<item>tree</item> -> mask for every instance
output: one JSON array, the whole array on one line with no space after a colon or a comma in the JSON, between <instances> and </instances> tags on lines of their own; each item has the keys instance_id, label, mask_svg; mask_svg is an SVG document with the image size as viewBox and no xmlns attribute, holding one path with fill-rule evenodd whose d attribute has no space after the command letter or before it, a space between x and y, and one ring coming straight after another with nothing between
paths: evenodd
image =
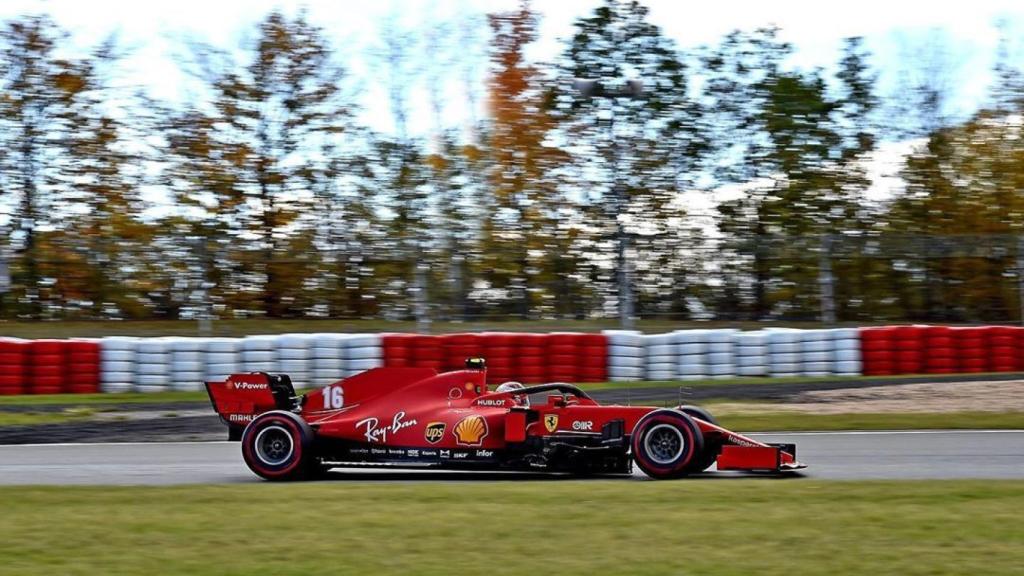
<instances>
[{"instance_id":1,"label":"tree","mask_svg":"<svg viewBox=\"0 0 1024 576\"><path fill-rule=\"evenodd\" d=\"M598 260L613 260L618 279L619 314L629 323L632 285L629 278L635 255L630 242L636 233L659 234L671 233L673 219L681 216L682 206L675 201L680 191L691 185L701 166L708 146L707 133L702 124L702 108L689 92L687 68L673 43L662 35L659 28L647 21L648 9L634 1L607 0L590 16L576 20L574 34L559 64L560 91L556 97L561 118L559 141L569 143L576 175L583 177L574 184L582 191L583 226L578 231L597 260L591 277L598 282L604 274ZM570 89L575 78L600 82L601 90L590 99ZM625 82L638 79L643 85L642 97L635 98Z\"/></svg>"},{"instance_id":2,"label":"tree","mask_svg":"<svg viewBox=\"0 0 1024 576\"><path fill-rule=\"evenodd\" d=\"M68 149L71 137L79 128L77 109L84 94L89 89L86 65L82 62L59 57L56 49L66 35L47 16L31 16L6 22L0 32L0 77L3 93L0 99L0 147L5 151L0 158L0 175L5 193L14 198L13 239L20 257L15 270L15 282L20 288L19 298L31 318L41 318L48 295L48 283L43 282L41 263L50 256L43 252L39 239L40 232L57 226L62 215L56 211L56 196L68 183L71 176Z\"/></svg>"},{"instance_id":3,"label":"tree","mask_svg":"<svg viewBox=\"0 0 1024 576\"><path fill-rule=\"evenodd\" d=\"M233 172L231 185L244 194L245 202L235 202L230 217L242 227L236 238L257 249L239 247L234 256L250 281L262 285L260 307L267 316L298 314L307 303L302 300L303 287L316 260L296 256L310 253L313 247L311 186L324 176L328 160L322 152L344 132L352 110L341 88L345 75L321 29L309 23L303 13L292 19L274 11L261 22L257 39L248 48L248 62L237 64L229 55L207 49L202 55L204 77L212 91L213 141L219 157L226 160Z\"/></svg>"}]
</instances>

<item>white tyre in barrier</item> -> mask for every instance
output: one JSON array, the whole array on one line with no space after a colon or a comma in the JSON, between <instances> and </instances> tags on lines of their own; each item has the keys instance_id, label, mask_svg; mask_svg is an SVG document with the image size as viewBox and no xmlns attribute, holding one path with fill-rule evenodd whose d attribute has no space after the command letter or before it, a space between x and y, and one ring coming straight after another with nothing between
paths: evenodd
<instances>
[{"instance_id":1,"label":"white tyre in barrier","mask_svg":"<svg viewBox=\"0 0 1024 576\"><path fill-rule=\"evenodd\" d=\"M768 372L767 366L763 365L738 365L736 372L738 376L765 376Z\"/></svg>"},{"instance_id":2,"label":"white tyre in barrier","mask_svg":"<svg viewBox=\"0 0 1024 576\"><path fill-rule=\"evenodd\" d=\"M832 366L831 362L821 361L823 362L804 362L800 371L806 375L813 376L826 375L830 374Z\"/></svg>"},{"instance_id":3,"label":"white tyre in barrier","mask_svg":"<svg viewBox=\"0 0 1024 576\"><path fill-rule=\"evenodd\" d=\"M676 363L675 361L665 361L663 362L659 362L647 363L645 366L645 370L648 374L652 372L668 372L675 373Z\"/></svg>"},{"instance_id":4,"label":"white tyre in barrier","mask_svg":"<svg viewBox=\"0 0 1024 576\"><path fill-rule=\"evenodd\" d=\"M748 346L745 345L741 346L737 346L734 351L737 356L766 356L769 352L769 348L767 345L761 346Z\"/></svg>"},{"instance_id":5,"label":"white tyre in barrier","mask_svg":"<svg viewBox=\"0 0 1024 576\"><path fill-rule=\"evenodd\" d=\"M164 353L145 353L137 353L134 361L139 364L168 364L171 358L170 354Z\"/></svg>"},{"instance_id":6,"label":"white tyre in barrier","mask_svg":"<svg viewBox=\"0 0 1024 576\"><path fill-rule=\"evenodd\" d=\"M275 351L255 350L247 350L242 352L242 359L243 363L264 363L275 362L277 358Z\"/></svg>"},{"instance_id":7,"label":"white tyre in barrier","mask_svg":"<svg viewBox=\"0 0 1024 576\"><path fill-rule=\"evenodd\" d=\"M167 364L161 364L147 363L145 364L137 364L135 368L135 373L142 375L152 375L166 377L170 372L170 366Z\"/></svg>"},{"instance_id":8,"label":"white tyre in barrier","mask_svg":"<svg viewBox=\"0 0 1024 576\"><path fill-rule=\"evenodd\" d=\"M346 360L339 358L316 358L311 361L311 365L313 368L318 370L329 369L339 370L343 368Z\"/></svg>"},{"instance_id":9,"label":"white tyre in barrier","mask_svg":"<svg viewBox=\"0 0 1024 576\"><path fill-rule=\"evenodd\" d=\"M310 362L307 360L283 359L278 362L281 371L288 374L303 372L308 372L310 369Z\"/></svg>"},{"instance_id":10,"label":"white tyre in barrier","mask_svg":"<svg viewBox=\"0 0 1024 576\"><path fill-rule=\"evenodd\" d=\"M768 366L770 376L788 376L799 375L802 370L801 364L797 363L773 363Z\"/></svg>"},{"instance_id":11,"label":"white tyre in barrier","mask_svg":"<svg viewBox=\"0 0 1024 576\"><path fill-rule=\"evenodd\" d=\"M681 343L676 345L676 355L692 355L703 354L707 352L708 344L701 342L694 342L690 343Z\"/></svg>"},{"instance_id":12,"label":"white tyre in barrier","mask_svg":"<svg viewBox=\"0 0 1024 576\"><path fill-rule=\"evenodd\" d=\"M830 333L831 339L835 341L846 340L853 340L859 342L860 336L860 330L857 328L835 328L828 331Z\"/></svg>"},{"instance_id":13,"label":"white tyre in barrier","mask_svg":"<svg viewBox=\"0 0 1024 576\"><path fill-rule=\"evenodd\" d=\"M677 376L674 370L657 370L655 371L648 371L646 374L645 380L650 381L666 381L675 380Z\"/></svg>"},{"instance_id":14,"label":"white tyre in barrier","mask_svg":"<svg viewBox=\"0 0 1024 576\"><path fill-rule=\"evenodd\" d=\"M383 351L381 347L367 346L361 346L359 347L351 347L346 349L346 359L351 360L374 359L380 359L383 355Z\"/></svg>"},{"instance_id":15,"label":"white tyre in barrier","mask_svg":"<svg viewBox=\"0 0 1024 576\"><path fill-rule=\"evenodd\" d=\"M713 354L720 354L725 353L732 354L734 350L734 346L733 342L729 341L730 342L714 342L708 343L708 353Z\"/></svg>"},{"instance_id":16,"label":"white tyre in barrier","mask_svg":"<svg viewBox=\"0 0 1024 576\"><path fill-rule=\"evenodd\" d=\"M708 330L700 329L696 329L692 330L681 330L676 332L676 340L677 344L688 344L705 343L709 342Z\"/></svg>"},{"instance_id":17,"label":"white tyre in barrier","mask_svg":"<svg viewBox=\"0 0 1024 576\"><path fill-rule=\"evenodd\" d=\"M137 354L134 350L109 350L101 349L101 362L134 362Z\"/></svg>"},{"instance_id":18,"label":"white tyre in barrier","mask_svg":"<svg viewBox=\"0 0 1024 576\"><path fill-rule=\"evenodd\" d=\"M609 381L618 382L634 382L640 379L639 377L627 376L608 376Z\"/></svg>"},{"instance_id":19,"label":"white tyre in barrier","mask_svg":"<svg viewBox=\"0 0 1024 576\"><path fill-rule=\"evenodd\" d=\"M607 330L603 330L602 333L607 336L609 344L615 346L642 347L644 343L643 335L637 331Z\"/></svg>"},{"instance_id":20,"label":"white tyre in barrier","mask_svg":"<svg viewBox=\"0 0 1024 576\"><path fill-rule=\"evenodd\" d=\"M709 364L706 369L711 376L728 376L735 375L736 371L736 367L735 364L729 363L720 363L716 364Z\"/></svg>"},{"instance_id":21,"label":"white tyre in barrier","mask_svg":"<svg viewBox=\"0 0 1024 576\"><path fill-rule=\"evenodd\" d=\"M241 360L241 354L236 352L210 352L205 355L204 361L208 364L238 364Z\"/></svg>"},{"instance_id":22,"label":"white tyre in barrier","mask_svg":"<svg viewBox=\"0 0 1024 576\"><path fill-rule=\"evenodd\" d=\"M830 330L826 329L809 329L799 331L800 335L800 339L802 342L823 341L828 341L835 340Z\"/></svg>"},{"instance_id":23,"label":"white tyre in barrier","mask_svg":"<svg viewBox=\"0 0 1024 576\"><path fill-rule=\"evenodd\" d=\"M716 329L707 331L707 337L706 341L710 343L732 343L735 336L735 334L739 331L735 329Z\"/></svg>"},{"instance_id":24,"label":"white tyre in barrier","mask_svg":"<svg viewBox=\"0 0 1024 576\"><path fill-rule=\"evenodd\" d=\"M206 340L203 338L173 338L170 345L172 351L177 352L198 352L204 350L206 345Z\"/></svg>"},{"instance_id":25,"label":"white tyre in barrier","mask_svg":"<svg viewBox=\"0 0 1024 576\"><path fill-rule=\"evenodd\" d=\"M345 359L345 349L341 347L333 348L318 346L311 349L311 357L315 359Z\"/></svg>"},{"instance_id":26,"label":"white tyre in barrier","mask_svg":"<svg viewBox=\"0 0 1024 576\"><path fill-rule=\"evenodd\" d=\"M711 377L706 374L679 374L676 379L683 381L694 381L705 380Z\"/></svg>"},{"instance_id":27,"label":"white tyre in barrier","mask_svg":"<svg viewBox=\"0 0 1024 576\"><path fill-rule=\"evenodd\" d=\"M860 349L843 349L841 350L836 350L834 358L836 362L847 362L851 361L860 362L862 358Z\"/></svg>"},{"instance_id":28,"label":"white tyre in barrier","mask_svg":"<svg viewBox=\"0 0 1024 576\"><path fill-rule=\"evenodd\" d=\"M314 336L309 334L292 333L294 334L282 334L277 336L275 340L276 349L295 348L307 349L311 346L311 342L314 340Z\"/></svg>"},{"instance_id":29,"label":"white tyre in barrier","mask_svg":"<svg viewBox=\"0 0 1024 576\"><path fill-rule=\"evenodd\" d=\"M644 346L648 348L652 346L665 345L671 345L676 342L677 334L672 332L668 333L646 335L644 338Z\"/></svg>"},{"instance_id":30,"label":"white tyre in barrier","mask_svg":"<svg viewBox=\"0 0 1024 576\"><path fill-rule=\"evenodd\" d=\"M788 329L768 329L766 332L769 338L769 342L771 345L780 344L793 344L801 342L801 336L799 331Z\"/></svg>"},{"instance_id":31,"label":"white tyre in barrier","mask_svg":"<svg viewBox=\"0 0 1024 576\"><path fill-rule=\"evenodd\" d=\"M829 362L833 361L833 354L830 352L809 352L801 355L800 358L801 362L806 363L816 363Z\"/></svg>"},{"instance_id":32,"label":"white tyre in barrier","mask_svg":"<svg viewBox=\"0 0 1024 576\"><path fill-rule=\"evenodd\" d=\"M735 359L736 366L764 366L768 364L767 356L758 356L751 355L747 356L736 356Z\"/></svg>"},{"instance_id":33,"label":"white tyre in barrier","mask_svg":"<svg viewBox=\"0 0 1024 576\"><path fill-rule=\"evenodd\" d=\"M642 369L645 363L645 358L641 357L615 356L608 356L608 365L609 369L620 368L633 368Z\"/></svg>"},{"instance_id":34,"label":"white tyre in barrier","mask_svg":"<svg viewBox=\"0 0 1024 576\"><path fill-rule=\"evenodd\" d=\"M279 372L276 362L243 362L241 369L242 372L261 372L274 373Z\"/></svg>"},{"instance_id":35,"label":"white tyre in barrier","mask_svg":"<svg viewBox=\"0 0 1024 576\"><path fill-rule=\"evenodd\" d=\"M380 358L361 358L359 359L351 359L346 362L347 370L352 371L352 370L363 371L383 366L383 360Z\"/></svg>"},{"instance_id":36,"label":"white tyre in barrier","mask_svg":"<svg viewBox=\"0 0 1024 576\"><path fill-rule=\"evenodd\" d=\"M859 340L837 340L833 342L835 350L854 350L861 351L861 344Z\"/></svg>"},{"instance_id":37,"label":"white tyre in barrier","mask_svg":"<svg viewBox=\"0 0 1024 576\"><path fill-rule=\"evenodd\" d=\"M769 351L770 355L787 354L795 354L801 351L799 342L789 343L774 343L774 342L769 345Z\"/></svg>"},{"instance_id":38,"label":"white tyre in barrier","mask_svg":"<svg viewBox=\"0 0 1024 576\"><path fill-rule=\"evenodd\" d=\"M215 364L207 366L204 375L205 380L210 381L223 381L230 375L242 372L242 370L240 366L232 364Z\"/></svg>"},{"instance_id":39,"label":"white tyre in barrier","mask_svg":"<svg viewBox=\"0 0 1024 576\"><path fill-rule=\"evenodd\" d=\"M153 338L139 340L137 350L141 354L167 354L171 351L168 340Z\"/></svg>"},{"instance_id":40,"label":"white tyre in barrier","mask_svg":"<svg viewBox=\"0 0 1024 576\"><path fill-rule=\"evenodd\" d=\"M101 382L100 389L103 393L120 393L131 392L134 387L133 381L105 381Z\"/></svg>"},{"instance_id":41,"label":"white tyre in barrier","mask_svg":"<svg viewBox=\"0 0 1024 576\"><path fill-rule=\"evenodd\" d=\"M205 358L204 352L194 351L177 351L172 354L172 363L185 362L203 362Z\"/></svg>"},{"instance_id":42,"label":"white tyre in barrier","mask_svg":"<svg viewBox=\"0 0 1024 576\"><path fill-rule=\"evenodd\" d=\"M646 357L663 356L670 356L674 357L677 353L676 349L677 345L673 344L655 344L646 347Z\"/></svg>"},{"instance_id":43,"label":"white tyre in barrier","mask_svg":"<svg viewBox=\"0 0 1024 576\"><path fill-rule=\"evenodd\" d=\"M642 357L646 355L644 348L635 346L628 345L611 344L607 349L609 357L616 357L620 356L629 357Z\"/></svg>"},{"instance_id":44,"label":"white tyre in barrier","mask_svg":"<svg viewBox=\"0 0 1024 576\"><path fill-rule=\"evenodd\" d=\"M758 331L753 331L751 332L741 332L736 334L734 340L737 346L745 347L752 346L766 346L769 339L766 333Z\"/></svg>"},{"instance_id":45,"label":"white tyre in barrier","mask_svg":"<svg viewBox=\"0 0 1024 576\"><path fill-rule=\"evenodd\" d=\"M676 366L676 374L680 376L705 376L709 374L709 369L708 365L702 364L681 364Z\"/></svg>"},{"instance_id":46,"label":"white tyre in barrier","mask_svg":"<svg viewBox=\"0 0 1024 576\"><path fill-rule=\"evenodd\" d=\"M371 347L380 348L382 345L382 340L380 334L360 334L358 335L350 335L345 340L345 347L350 349L352 348Z\"/></svg>"},{"instance_id":47,"label":"white tyre in barrier","mask_svg":"<svg viewBox=\"0 0 1024 576\"><path fill-rule=\"evenodd\" d=\"M167 374L140 374L136 376L136 380L140 386L148 386L167 387L171 381Z\"/></svg>"},{"instance_id":48,"label":"white tyre in barrier","mask_svg":"<svg viewBox=\"0 0 1024 576\"><path fill-rule=\"evenodd\" d=\"M204 370L205 363L200 361L186 361L178 362L176 361L171 363L170 368L172 374L194 372L202 373Z\"/></svg>"},{"instance_id":49,"label":"white tyre in barrier","mask_svg":"<svg viewBox=\"0 0 1024 576\"><path fill-rule=\"evenodd\" d=\"M714 352L707 354L707 362L709 365L722 364L734 364L734 354L730 352Z\"/></svg>"},{"instance_id":50,"label":"white tyre in barrier","mask_svg":"<svg viewBox=\"0 0 1024 576\"><path fill-rule=\"evenodd\" d=\"M108 373L134 373L136 365L136 362L126 361L111 361L103 360L101 363L101 372L105 374Z\"/></svg>"},{"instance_id":51,"label":"white tyre in barrier","mask_svg":"<svg viewBox=\"0 0 1024 576\"><path fill-rule=\"evenodd\" d=\"M836 374L851 375L860 375L862 371L862 362L858 360L851 360L847 361L841 361L833 363L833 370Z\"/></svg>"},{"instance_id":52,"label":"white tyre in barrier","mask_svg":"<svg viewBox=\"0 0 1024 576\"><path fill-rule=\"evenodd\" d=\"M243 338L241 344L241 350L246 351L272 351L276 349L276 336L261 336L250 336Z\"/></svg>"},{"instance_id":53,"label":"white tyre in barrier","mask_svg":"<svg viewBox=\"0 0 1024 576\"><path fill-rule=\"evenodd\" d=\"M809 341L802 342L800 347L802 352L806 353L827 352L833 350L834 346L833 347L834 342L827 340L815 340Z\"/></svg>"},{"instance_id":54,"label":"white tyre in barrier","mask_svg":"<svg viewBox=\"0 0 1024 576\"><path fill-rule=\"evenodd\" d=\"M311 357L309 348L278 348L276 351L278 359L283 360L305 360Z\"/></svg>"},{"instance_id":55,"label":"white tyre in barrier","mask_svg":"<svg viewBox=\"0 0 1024 576\"><path fill-rule=\"evenodd\" d=\"M104 353L110 351L136 351L139 343L139 339L132 337L116 337L105 337L100 339L101 353Z\"/></svg>"},{"instance_id":56,"label":"white tyre in barrier","mask_svg":"<svg viewBox=\"0 0 1024 576\"><path fill-rule=\"evenodd\" d=\"M611 377L633 380L639 380L643 378L644 372L642 368L622 367L614 369L609 369L608 373L610 378Z\"/></svg>"},{"instance_id":57,"label":"white tyre in barrier","mask_svg":"<svg viewBox=\"0 0 1024 576\"><path fill-rule=\"evenodd\" d=\"M205 346L204 348L207 353L236 353L241 350L241 340L234 338L210 338L205 340Z\"/></svg>"}]
</instances>

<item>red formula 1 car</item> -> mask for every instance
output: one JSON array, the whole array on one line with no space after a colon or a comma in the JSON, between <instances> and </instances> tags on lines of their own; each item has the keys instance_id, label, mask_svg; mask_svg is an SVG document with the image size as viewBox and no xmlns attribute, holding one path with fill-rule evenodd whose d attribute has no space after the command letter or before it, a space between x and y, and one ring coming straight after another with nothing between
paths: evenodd
<instances>
[{"instance_id":1,"label":"red formula 1 car","mask_svg":"<svg viewBox=\"0 0 1024 576\"><path fill-rule=\"evenodd\" d=\"M229 439L241 440L244 460L257 475L273 481L312 478L331 468L387 465L395 467L566 472L585 474L630 474L633 461L651 478L669 479L703 471L716 462L719 470L787 472L805 467L796 460L794 444L764 444L718 426L708 412L696 407L665 408L598 404L581 389L571 384L555 383L527 387L511 382L488 391L483 360L469 360L467 369L439 374L428 368L375 368L298 397L287 376L258 373L232 375L226 381L206 383L215 409L229 428ZM546 394L546 403L531 403L529 397Z\"/></svg>"}]
</instances>

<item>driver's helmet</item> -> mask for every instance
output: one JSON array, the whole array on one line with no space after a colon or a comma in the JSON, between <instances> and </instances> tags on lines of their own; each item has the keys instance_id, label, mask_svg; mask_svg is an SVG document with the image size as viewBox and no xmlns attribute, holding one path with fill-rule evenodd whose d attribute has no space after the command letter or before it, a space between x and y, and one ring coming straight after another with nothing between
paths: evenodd
<instances>
[{"instance_id":1,"label":"driver's helmet","mask_svg":"<svg viewBox=\"0 0 1024 576\"><path fill-rule=\"evenodd\" d=\"M524 389L525 387L522 383L514 381L510 381L500 384L495 390L496 393L514 392L515 390ZM520 405L525 406L529 406L529 396L526 394L513 394L513 399Z\"/></svg>"}]
</instances>

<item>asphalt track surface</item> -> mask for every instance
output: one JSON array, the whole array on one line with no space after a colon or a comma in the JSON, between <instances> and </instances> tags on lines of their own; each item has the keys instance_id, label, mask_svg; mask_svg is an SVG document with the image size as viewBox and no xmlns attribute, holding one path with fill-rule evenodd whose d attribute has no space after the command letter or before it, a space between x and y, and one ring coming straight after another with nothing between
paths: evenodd
<instances>
[{"instance_id":1,"label":"asphalt track surface","mask_svg":"<svg viewBox=\"0 0 1024 576\"><path fill-rule=\"evenodd\" d=\"M1024 431L981 431L826 432L751 434L764 442L796 442L799 459L810 466L799 477L823 479L943 479L954 478L1007 479L1024 479ZM238 443L220 442L173 443L51 444L0 446L0 485L166 485L200 483L248 483L261 481L248 471L242 460ZM560 478L535 474L383 470L377 468L335 471L329 480L338 482L367 480L399 482L433 480L488 481L508 479L535 480ZM689 481L709 481L713 478L737 478L744 474L711 472ZM631 479L641 481L644 477L638 470Z\"/></svg>"}]
</instances>

